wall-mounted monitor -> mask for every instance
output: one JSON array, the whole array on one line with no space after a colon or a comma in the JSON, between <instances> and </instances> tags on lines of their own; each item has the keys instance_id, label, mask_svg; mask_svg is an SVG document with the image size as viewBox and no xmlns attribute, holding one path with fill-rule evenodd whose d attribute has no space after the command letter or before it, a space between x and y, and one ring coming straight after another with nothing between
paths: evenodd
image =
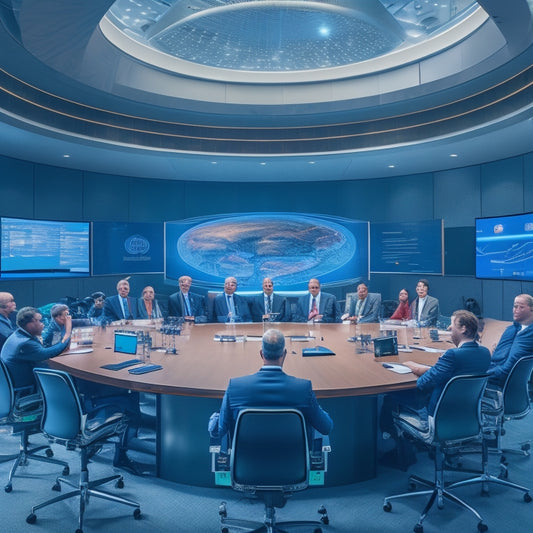
<instances>
[{"instance_id":1,"label":"wall-mounted monitor","mask_svg":"<svg viewBox=\"0 0 533 533\"><path fill-rule=\"evenodd\" d=\"M493 279L512 280L533 281L533 213L476 219L476 278Z\"/></svg>"},{"instance_id":2,"label":"wall-mounted monitor","mask_svg":"<svg viewBox=\"0 0 533 533\"><path fill-rule=\"evenodd\" d=\"M164 269L163 223L132 223L110 222L93 222L93 238L92 255L93 275L148 273L161 273Z\"/></svg>"},{"instance_id":3,"label":"wall-mounted monitor","mask_svg":"<svg viewBox=\"0 0 533 533\"><path fill-rule=\"evenodd\" d=\"M195 285L210 289L221 289L226 277L233 276L237 278L239 290L260 290L264 276L274 279L276 290L306 290L309 278L318 278L322 284L333 286L368 278L369 263L368 248L368 222L323 215L292 213L254 213L217 215L165 223L165 277L169 280L176 280L183 274L193 277Z\"/></svg>"},{"instance_id":4,"label":"wall-mounted monitor","mask_svg":"<svg viewBox=\"0 0 533 533\"><path fill-rule=\"evenodd\" d=\"M2 217L0 221L1 229L1 242L0 278L7 279L61 278L68 277L85 277L90 275L90 222L75 222L23 219Z\"/></svg>"},{"instance_id":5,"label":"wall-mounted monitor","mask_svg":"<svg viewBox=\"0 0 533 533\"><path fill-rule=\"evenodd\" d=\"M408 223L403 222L389 223L372 223L370 227L370 244L371 254L370 269L372 273L404 273L427 274L444 274L444 239L443 220L438 219Z\"/></svg>"}]
</instances>

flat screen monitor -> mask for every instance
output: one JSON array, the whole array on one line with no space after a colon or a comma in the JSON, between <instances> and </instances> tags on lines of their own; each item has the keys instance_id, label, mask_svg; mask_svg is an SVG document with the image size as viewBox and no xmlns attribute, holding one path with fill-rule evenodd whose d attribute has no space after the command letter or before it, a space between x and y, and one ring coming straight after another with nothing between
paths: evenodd
<instances>
[{"instance_id":1,"label":"flat screen monitor","mask_svg":"<svg viewBox=\"0 0 533 533\"><path fill-rule=\"evenodd\" d=\"M40 220L2 217L0 221L1 227L1 242L0 278L5 279L62 278L69 277L85 277L90 275L90 222L75 222Z\"/></svg>"},{"instance_id":2,"label":"flat screen monitor","mask_svg":"<svg viewBox=\"0 0 533 533\"><path fill-rule=\"evenodd\" d=\"M493 279L512 280L533 281L533 213L476 219L476 277L483 279Z\"/></svg>"},{"instance_id":3,"label":"flat screen monitor","mask_svg":"<svg viewBox=\"0 0 533 533\"><path fill-rule=\"evenodd\" d=\"M137 353L137 346L138 338L136 333L122 332L117 332L117 330L114 334L114 352L129 354L133 355Z\"/></svg>"},{"instance_id":4,"label":"flat screen monitor","mask_svg":"<svg viewBox=\"0 0 533 533\"><path fill-rule=\"evenodd\" d=\"M110 222L93 222L92 233L92 255L93 275L148 273L160 273L164 271L163 223L132 223Z\"/></svg>"},{"instance_id":5,"label":"flat screen monitor","mask_svg":"<svg viewBox=\"0 0 533 533\"><path fill-rule=\"evenodd\" d=\"M281 212L277 213L253 213L217 215L165 223L165 275L167 280L176 280L184 273L192 277L195 285L208 289L221 289L226 277L233 276L238 279L238 291L261 290L263 278L268 277L274 280L276 290L292 291L306 289L310 278L318 278L322 284L331 286L350 283L358 279L367 279L369 268L368 241L368 222L323 215Z\"/></svg>"},{"instance_id":6,"label":"flat screen monitor","mask_svg":"<svg viewBox=\"0 0 533 533\"><path fill-rule=\"evenodd\" d=\"M443 221L439 219L409 223L404 222L384 223L372 223L370 227L370 244L371 254L370 269L372 273L405 273L428 274L444 274L443 260L444 256Z\"/></svg>"}]
</instances>

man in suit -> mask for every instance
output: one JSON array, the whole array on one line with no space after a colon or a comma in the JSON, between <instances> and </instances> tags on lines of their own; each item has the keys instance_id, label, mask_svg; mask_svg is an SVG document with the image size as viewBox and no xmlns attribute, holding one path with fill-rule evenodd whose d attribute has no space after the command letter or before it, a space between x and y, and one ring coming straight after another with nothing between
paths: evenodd
<instances>
[{"instance_id":1,"label":"man in suit","mask_svg":"<svg viewBox=\"0 0 533 533\"><path fill-rule=\"evenodd\" d=\"M412 319L420 323L421 326L426 327L432 327L436 325L440 313L439 308L439 303L438 299L428 295L429 287L429 282L425 279L420 279L417 284L416 289L417 296L411 304L411 309Z\"/></svg>"},{"instance_id":2,"label":"man in suit","mask_svg":"<svg viewBox=\"0 0 533 533\"><path fill-rule=\"evenodd\" d=\"M320 434L328 434L333 427L333 423L329 415L319 405L312 389L312 385L310 381L285 374L282 369L286 354L285 339L281 331L274 329L270 329L264 333L260 353L263 364L262 368L255 374L230 379L222 404L220 413L214 413L209 422L209 430L214 437L222 437L228 433L232 436L238 414L242 409L255 407L288 408L295 408L302 412L309 429L314 427Z\"/></svg>"},{"instance_id":3,"label":"man in suit","mask_svg":"<svg viewBox=\"0 0 533 533\"><path fill-rule=\"evenodd\" d=\"M137 315L139 319L154 319L163 318L163 314L158 302L155 298L155 292L152 286L148 286L143 289L142 293L142 297L138 299L138 313Z\"/></svg>"},{"instance_id":4,"label":"man in suit","mask_svg":"<svg viewBox=\"0 0 533 533\"><path fill-rule=\"evenodd\" d=\"M346 293L345 311L341 320L349 320L354 323L365 323L378 322L381 302L381 294L377 293L369 293L367 284L363 282L358 284L356 293Z\"/></svg>"},{"instance_id":5,"label":"man in suit","mask_svg":"<svg viewBox=\"0 0 533 533\"><path fill-rule=\"evenodd\" d=\"M16 303L12 294L7 292L0 292L0 350L6 340L16 329Z\"/></svg>"},{"instance_id":6,"label":"man in suit","mask_svg":"<svg viewBox=\"0 0 533 533\"><path fill-rule=\"evenodd\" d=\"M60 339L64 337L66 329L66 324L69 319L70 315L68 306L64 304L54 304L50 311L51 320L42 335L42 341L44 346L48 347L57 344Z\"/></svg>"},{"instance_id":7,"label":"man in suit","mask_svg":"<svg viewBox=\"0 0 533 533\"><path fill-rule=\"evenodd\" d=\"M170 295L168 304L169 316L183 317L186 321L194 321L195 317L206 316L205 301L204 297L190 292L190 290L192 283L192 278L187 275L183 275L178 279L180 290Z\"/></svg>"},{"instance_id":8,"label":"man in suit","mask_svg":"<svg viewBox=\"0 0 533 533\"><path fill-rule=\"evenodd\" d=\"M271 321L278 322L290 322L290 311L285 297L274 293L274 282L269 278L264 278L262 284L263 292L260 294L249 299L249 306L253 322Z\"/></svg>"},{"instance_id":9,"label":"man in suit","mask_svg":"<svg viewBox=\"0 0 533 533\"><path fill-rule=\"evenodd\" d=\"M117 284L117 290L118 294L106 298L104 305L104 314L106 323L124 319L127 320L137 319L138 317L137 303L136 299L129 297L130 288L129 281L122 279Z\"/></svg>"},{"instance_id":10,"label":"man in suit","mask_svg":"<svg viewBox=\"0 0 533 533\"><path fill-rule=\"evenodd\" d=\"M309 293L299 298L297 304L297 311L293 321L298 322L321 322L334 323L340 321L340 311L335 296L328 293L321 292L320 287L320 283L318 279L312 278L308 284Z\"/></svg>"},{"instance_id":11,"label":"man in suit","mask_svg":"<svg viewBox=\"0 0 533 533\"><path fill-rule=\"evenodd\" d=\"M503 333L492 355L491 363L488 369L489 379L489 384L502 387L510 371L516 362L524 356L533 354L533 297L528 294L521 294L514 298L513 311L513 324L508 327Z\"/></svg>"},{"instance_id":12,"label":"man in suit","mask_svg":"<svg viewBox=\"0 0 533 533\"><path fill-rule=\"evenodd\" d=\"M432 367L410 361L403 363L418 377L415 390L406 390L384 395L380 418L380 427L385 437L392 437L399 446L387 454L386 464L392 460L389 465L404 469L415 460L413 451L408 448L405 441L401 441L394 426L392 412L401 409L410 409L420 419L427 422L429 416L433 415L438 400L446 384L452 377L465 374L482 374L486 372L491 360L490 351L477 343L479 322L474 314L465 310L459 310L454 312L451 318L451 339L457 348L449 348Z\"/></svg>"},{"instance_id":13,"label":"man in suit","mask_svg":"<svg viewBox=\"0 0 533 533\"><path fill-rule=\"evenodd\" d=\"M230 321L245 322L250 322L252 321L247 300L243 297L236 294L237 286L237 280L233 277L228 277L225 280L223 293L216 296L213 305L213 315L214 322L226 322Z\"/></svg>"}]
</instances>

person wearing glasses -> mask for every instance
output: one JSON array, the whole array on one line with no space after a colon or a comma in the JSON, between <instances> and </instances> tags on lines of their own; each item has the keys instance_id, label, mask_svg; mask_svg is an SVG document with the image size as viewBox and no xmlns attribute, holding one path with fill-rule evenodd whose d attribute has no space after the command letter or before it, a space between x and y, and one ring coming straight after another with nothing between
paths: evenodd
<instances>
[{"instance_id":1,"label":"person wearing glasses","mask_svg":"<svg viewBox=\"0 0 533 533\"><path fill-rule=\"evenodd\" d=\"M310 322L308 323L320 322L331 323L340 322L340 311L338 304L334 295L329 293L321 292L320 283L318 279L312 278L308 284L309 293L299 298L297 305L297 311L293 320L295 322Z\"/></svg>"},{"instance_id":2,"label":"person wearing glasses","mask_svg":"<svg viewBox=\"0 0 533 533\"><path fill-rule=\"evenodd\" d=\"M12 294L7 292L0 292L0 349L1 349L6 340L16 329L16 303Z\"/></svg>"}]
</instances>

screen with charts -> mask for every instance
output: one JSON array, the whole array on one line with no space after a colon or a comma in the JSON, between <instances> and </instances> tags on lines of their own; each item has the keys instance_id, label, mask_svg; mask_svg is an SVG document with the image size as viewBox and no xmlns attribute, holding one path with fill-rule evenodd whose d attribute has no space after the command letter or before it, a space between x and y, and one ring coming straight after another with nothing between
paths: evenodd
<instances>
[{"instance_id":1,"label":"screen with charts","mask_svg":"<svg viewBox=\"0 0 533 533\"><path fill-rule=\"evenodd\" d=\"M84 277L90 275L90 223L84 222L51 221L1 217L0 221L1 227L1 243L0 278L7 279L59 278L66 277Z\"/></svg>"},{"instance_id":2,"label":"screen with charts","mask_svg":"<svg viewBox=\"0 0 533 533\"><path fill-rule=\"evenodd\" d=\"M487 279L520 280L533 281L533 213L476 219L476 278Z\"/></svg>"},{"instance_id":3,"label":"screen with charts","mask_svg":"<svg viewBox=\"0 0 533 533\"><path fill-rule=\"evenodd\" d=\"M444 244L443 233L443 219L438 219L408 223L403 222L391 223L372 223L370 228L371 258L371 273L406 273L429 274L444 274L443 260L444 256L443 249Z\"/></svg>"},{"instance_id":4,"label":"screen with charts","mask_svg":"<svg viewBox=\"0 0 533 533\"><path fill-rule=\"evenodd\" d=\"M221 288L226 277L233 276L237 278L239 290L259 290L264 276L273 279L277 290L305 290L310 278L316 277L324 285L346 284L358 279L368 279L369 262L368 247L368 222L325 215L280 212L276 213L251 213L218 215L165 223L165 278L176 281L184 272L193 278L195 285L211 289Z\"/></svg>"}]
</instances>

